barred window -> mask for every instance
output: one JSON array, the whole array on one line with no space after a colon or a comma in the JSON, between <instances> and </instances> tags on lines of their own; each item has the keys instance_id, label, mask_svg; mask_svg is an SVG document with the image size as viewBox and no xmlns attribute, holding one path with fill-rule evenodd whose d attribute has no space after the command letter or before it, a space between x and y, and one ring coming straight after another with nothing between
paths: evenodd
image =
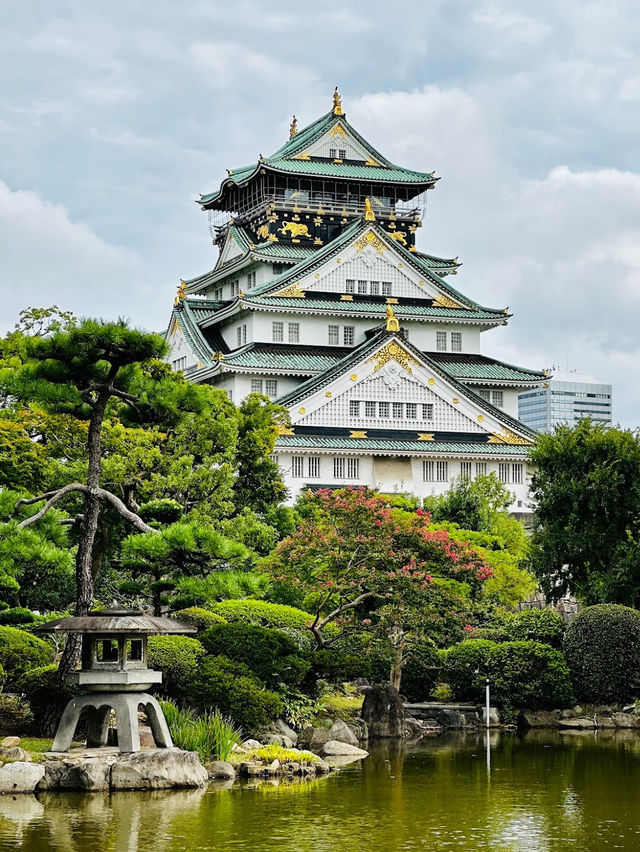
<instances>
[{"instance_id":1,"label":"barred window","mask_svg":"<svg viewBox=\"0 0 640 852\"><path fill-rule=\"evenodd\" d=\"M384 296L391 296L392 290L392 286L391 282L381 282L381 294Z\"/></svg>"},{"instance_id":2,"label":"barred window","mask_svg":"<svg viewBox=\"0 0 640 852\"><path fill-rule=\"evenodd\" d=\"M273 342L284 342L284 322L280 321L272 321L272 338Z\"/></svg>"},{"instance_id":3,"label":"barred window","mask_svg":"<svg viewBox=\"0 0 640 852\"><path fill-rule=\"evenodd\" d=\"M488 402L490 402L491 401L490 390L480 389L477 392L480 397L484 400Z\"/></svg>"},{"instance_id":4,"label":"barred window","mask_svg":"<svg viewBox=\"0 0 640 852\"><path fill-rule=\"evenodd\" d=\"M354 400L350 400L349 407L349 412L350 416L358 418L360 415L360 401Z\"/></svg>"},{"instance_id":5,"label":"barred window","mask_svg":"<svg viewBox=\"0 0 640 852\"><path fill-rule=\"evenodd\" d=\"M345 459L342 457L337 457L333 459L334 473L334 479L345 479Z\"/></svg>"},{"instance_id":6,"label":"barred window","mask_svg":"<svg viewBox=\"0 0 640 852\"><path fill-rule=\"evenodd\" d=\"M320 456L310 456L308 459L308 478L320 478Z\"/></svg>"},{"instance_id":7,"label":"barred window","mask_svg":"<svg viewBox=\"0 0 640 852\"><path fill-rule=\"evenodd\" d=\"M436 481L440 482L444 482L448 481L448 462L439 460L436 463Z\"/></svg>"},{"instance_id":8,"label":"barred window","mask_svg":"<svg viewBox=\"0 0 640 852\"><path fill-rule=\"evenodd\" d=\"M367 285L369 283L365 280L359 280L358 283L358 294L367 294L368 289Z\"/></svg>"},{"instance_id":9,"label":"barred window","mask_svg":"<svg viewBox=\"0 0 640 852\"><path fill-rule=\"evenodd\" d=\"M398 403L394 402L392 405L393 417L395 419L402 419L403 417L404 406L403 403Z\"/></svg>"},{"instance_id":10,"label":"barred window","mask_svg":"<svg viewBox=\"0 0 640 852\"><path fill-rule=\"evenodd\" d=\"M266 379L265 382L265 391L267 396L271 398L277 397L277 380L273 379Z\"/></svg>"},{"instance_id":11,"label":"barred window","mask_svg":"<svg viewBox=\"0 0 640 852\"><path fill-rule=\"evenodd\" d=\"M355 293L355 288L356 284L355 279L346 279L345 284L345 291L347 294L351 293Z\"/></svg>"},{"instance_id":12,"label":"barred window","mask_svg":"<svg viewBox=\"0 0 640 852\"><path fill-rule=\"evenodd\" d=\"M295 478L302 478L304 475L304 456L292 456L292 476Z\"/></svg>"},{"instance_id":13,"label":"barred window","mask_svg":"<svg viewBox=\"0 0 640 852\"><path fill-rule=\"evenodd\" d=\"M346 461L347 465L346 478L351 480L355 480L359 478L359 458L347 458Z\"/></svg>"},{"instance_id":14,"label":"barred window","mask_svg":"<svg viewBox=\"0 0 640 852\"><path fill-rule=\"evenodd\" d=\"M451 332L451 351L458 352L462 351L462 332Z\"/></svg>"},{"instance_id":15,"label":"barred window","mask_svg":"<svg viewBox=\"0 0 640 852\"><path fill-rule=\"evenodd\" d=\"M260 379L251 379L251 393L257 393L262 394L263 390L263 381Z\"/></svg>"},{"instance_id":16,"label":"barred window","mask_svg":"<svg viewBox=\"0 0 640 852\"><path fill-rule=\"evenodd\" d=\"M499 466L498 474L500 481L505 484L510 484L510 467L509 463L504 463L500 462L498 468Z\"/></svg>"},{"instance_id":17,"label":"barred window","mask_svg":"<svg viewBox=\"0 0 640 852\"><path fill-rule=\"evenodd\" d=\"M285 269L286 268L284 264L280 263L275 263L272 268L274 276L275 275L279 275L283 273Z\"/></svg>"},{"instance_id":18,"label":"barred window","mask_svg":"<svg viewBox=\"0 0 640 852\"><path fill-rule=\"evenodd\" d=\"M378 402L378 416L381 418L389 418L390 414L390 402Z\"/></svg>"},{"instance_id":19,"label":"barred window","mask_svg":"<svg viewBox=\"0 0 640 852\"><path fill-rule=\"evenodd\" d=\"M355 327L351 326L343 326L343 344L346 346L353 346L355 338Z\"/></svg>"},{"instance_id":20,"label":"barred window","mask_svg":"<svg viewBox=\"0 0 640 852\"><path fill-rule=\"evenodd\" d=\"M329 345L339 345L339 325L328 325L328 341Z\"/></svg>"},{"instance_id":21,"label":"barred window","mask_svg":"<svg viewBox=\"0 0 640 852\"><path fill-rule=\"evenodd\" d=\"M369 284L369 291L371 295L380 295L380 281L370 281Z\"/></svg>"},{"instance_id":22,"label":"barred window","mask_svg":"<svg viewBox=\"0 0 640 852\"><path fill-rule=\"evenodd\" d=\"M254 270L253 272L249 272L247 276L247 289L251 289L251 287L255 285L256 279L256 273Z\"/></svg>"},{"instance_id":23,"label":"barred window","mask_svg":"<svg viewBox=\"0 0 640 852\"><path fill-rule=\"evenodd\" d=\"M288 322L288 343L299 343L300 333L300 324L297 322Z\"/></svg>"},{"instance_id":24,"label":"barred window","mask_svg":"<svg viewBox=\"0 0 640 852\"><path fill-rule=\"evenodd\" d=\"M247 339L247 329L246 325L242 325L237 327L237 345L238 347L246 345Z\"/></svg>"},{"instance_id":25,"label":"barred window","mask_svg":"<svg viewBox=\"0 0 640 852\"><path fill-rule=\"evenodd\" d=\"M239 280L233 280L230 285L231 289L231 296L232 298L238 295L239 291Z\"/></svg>"},{"instance_id":26,"label":"barred window","mask_svg":"<svg viewBox=\"0 0 640 852\"><path fill-rule=\"evenodd\" d=\"M224 288L220 287L213 290L213 298L216 300L222 300L223 298L223 289Z\"/></svg>"},{"instance_id":27,"label":"barred window","mask_svg":"<svg viewBox=\"0 0 640 852\"><path fill-rule=\"evenodd\" d=\"M179 358L172 361L173 370L177 372L185 370L187 363L187 357L183 356Z\"/></svg>"},{"instance_id":28,"label":"barred window","mask_svg":"<svg viewBox=\"0 0 640 852\"><path fill-rule=\"evenodd\" d=\"M447 351L447 336L446 332L442 331L436 331L436 347L437 351Z\"/></svg>"},{"instance_id":29,"label":"barred window","mask_svg":"<svg viewBox=\"0 0 640 852\"><path fill-rule=\"evenodd\" d=\"M469 461L462 461L460 464L460 475L461 479L465 479L467 480L471 479L472 473L472 463Z\"/></svg>"},{"instance_id":30,"label":"barred window","mask_svg":"<svg viewBox=\"0 0 640 852\"><path fill-rule=\"evenodd\" d=\"M346 149L338 149L338 155L340 159L345 159L346 157Z\"/></svg>"},{"instance_id":31,"label":"barred window","mask_svg":"<svg viewBox=\"0 0 640 852\"><path fill-rule=\"evenodd\" d=\"M429 420L433 419L434 413L434 406L431 402L427 404L422 404L422 419Z\"/></svg>"},{"instance_id":32,"label":"barred window","mask_svg":"<svg viewBox=\"0 0 640 852\"><path fill-rule=\"evenodd\" d=\"M329 151L329 157L335 159L337 154L337 149L333 148L330 148Z\"/></svg>"},{"instance_id":33,"label":"barred window","mask_svg":"<svg viewBox=\"0 0 640 852\"><path fill-rule=\"evenodd\" d=\"M494 406L502 408L504 400L504 396L503 391L493 391L491 401Z\"/></svg>"},{"instance_id":34,"label":"barred window","mask_svg":"<svg viewBox=\"0 0 640 852\"><path fill-rule=\"evenodd\" d=\"M232 401L233 401L233 393L232 389L226 389L225 391L229 400Z\"/></svg>"},{"instance_id":35,"label":"barred window","mask_svg":"<svg viewBox=\"0 0 640 852\"><path fill-rule=\"evenodd\" d=\"M417 419L417 403L406 403L406 419Z\"/></svg>"},{"instance_id":36,"label":"barred window","mask_svg":"<svg viewBox=\"0 0 640 852\"><path fill-rule=\"evenodd\" d=\"M475 462L475 473L476 477L487 474L487 462Z\"/></svg>"},{"instance_id":37,"label":"barred window","mask_svg":"<svg viewBox=\"0 0 640 852\"><path fill-rule=\"evenodd\" d=\"M423 481L428 482L433 482L435 479L435 466L433 460L423 460Z\"/></svg>"},{"instance_id":38,"label":"barred window","mask_svg":"<svg viewBox=\"0 0 640 852\"><path fill-rule=\"evenodd\" d=\"M523 480L523 467L522 463L512 463L512 482L515 484L522 484Z\"/></svg>"},{"instance_id":39,"label":"barred window","mask_svg":"<svg viewBox=\"0 0 640 852\"><path fill-rule=\"evenodd\" d=\"M370 418L374 418L376 415L376 401L365 401L365 417Z\"/></svg>"}]
</instances>

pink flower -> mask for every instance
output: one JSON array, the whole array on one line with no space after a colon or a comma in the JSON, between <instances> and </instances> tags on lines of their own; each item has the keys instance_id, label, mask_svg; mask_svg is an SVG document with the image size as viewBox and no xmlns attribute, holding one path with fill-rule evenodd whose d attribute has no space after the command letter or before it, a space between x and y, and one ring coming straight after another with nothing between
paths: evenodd
<instances>
[{"instance_id":1,"label":"pink flower","mask_svg":"<svg viewBox=\"0 0 640 852\"><path fill-rule=\"evenodd\" d=\"M474 629L470 624L466 624L463 629L464 629L465 632L472 632Z\"/></svg>"},{"instance_id":2,"label":"pink flower","mask_svg":"<svg viewBox=\"0 0 640 852\"><path fill-rule=\"evenodd\" d=\"M416 511L416 513L418 516L422 516L424 514L424 510L420 508L419 507Z\"/></svg>"}]
</instances>

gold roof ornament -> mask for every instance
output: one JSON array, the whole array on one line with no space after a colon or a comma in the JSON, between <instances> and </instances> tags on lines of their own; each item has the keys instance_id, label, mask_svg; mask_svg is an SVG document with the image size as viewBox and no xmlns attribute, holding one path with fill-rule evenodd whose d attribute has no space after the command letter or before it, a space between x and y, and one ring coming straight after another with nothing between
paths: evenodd
<instances>
[{"instance_id":1,"label":"gold roof ornament","mask_svg":"<svg viewBox=\"0 0 640 852\"><path fill-rule=\"evenodd\" d=\"M365 221L375 221L375 215L371 201L369 197L366 197L364 202L365 214Z\"/></svg>"},{"instance_id":2,"label":"gold roof ornament","mask_svg":"<svg viewBox=\"0 0 640 852\"><path fill-rule=\"evenodd\" d=\"M399 332L399 322L395 315L394 311L390 304L387 304L386 309L386 330L390 332Z\"/></svg>"},{"instance_id":3,"label":"gold roof ornament","mask_svg":"<svg viewBox=\"0 0 640 852\"><path fill-rule=\"evenodd\" d=\"M174 305L178 305L181 301L185 299L187 295L187 284L183 281L181 281L179 286L177 289L176 296L174 301Z\"/></svg>"},{"instance_id":4,"label":"gold roof ornament","mask_svg":"<svg viewBox=\"0 0 640 852\"><path fill-rule=\"evenodd\" d=\"M298 127L297 120L295 115L293 115L293 116L289 131L290 133L290 139L292 139L298 132Z\"/></svg>"},{"instance_id":5,"label":"gold roof ornament","mask_svg":"<svg viewBox=\"0 0 640 852\"><path fill-rule=\"evenodd\" d=\"M336 86L334 91L333 98L333 111L334 115L341 116L344 114L342 106L341 98L338 92L338 87Z\"/></svg>"}]
</instances>

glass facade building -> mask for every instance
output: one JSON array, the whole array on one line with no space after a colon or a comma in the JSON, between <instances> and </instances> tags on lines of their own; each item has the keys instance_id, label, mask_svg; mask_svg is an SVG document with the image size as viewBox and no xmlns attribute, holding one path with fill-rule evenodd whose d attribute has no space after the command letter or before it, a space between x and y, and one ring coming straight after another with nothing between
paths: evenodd
<instances>
[{"instance_id":1,"label":"glass facade building","mask_svg":"<svg viewBox=\"0 0 640 852\"><path fill-rule=\"evenodd\" d=\"M601 384L593 377L575 372L553 370L552 367L550 371L551 376L546 387L524 391L518 395L518 417L526 425L541 432L551 432L557 424L573 424L585 417L590 417L593 421L608 424L612 424L612 386L608 384Z\"/></svg>"}]
</instances>

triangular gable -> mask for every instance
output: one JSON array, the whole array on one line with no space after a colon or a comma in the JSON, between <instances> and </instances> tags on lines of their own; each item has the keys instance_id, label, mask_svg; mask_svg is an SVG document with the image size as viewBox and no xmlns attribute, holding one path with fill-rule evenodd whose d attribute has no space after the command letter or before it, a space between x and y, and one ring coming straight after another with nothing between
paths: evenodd
<instances>
[{"instance_id":1,"label":"triangular gable","mask_svg":"<svg viewBox=\"0 0 640 852\"><path fill-rule=\"evenodd\" d=\"M325 381L314 379L307 383L308 393L304 393L305 385L280 401L290 409L292 426L345 427L355 430L380 429L402 430L415 429L425 441L431 440L434 432L486 435L490 442L532 444L528 429L485 402L459 383L447 376L399 335L382 334L373 348L366 345L361 348L361 360L354 359L355 352L327 372ZM380 416L380 402L389 404L389 416ZM367 416L367 402L376 403L375 414ZM407 418L407 405L416 406L415 417ZM359 401L358 416L352 414L352 405ZM393 402L403 406L394 413Z\"/></svg>"},{"instance_id":2,"label":"triangular gable","mask_svg":"<svg viewBox=\"0 0 640 852\"><path fill-rule=\"evenodd\" d=\"M231 227L228 232L219 256L217 267L221 266L233 259L243 256L247 254L247 250L241 243L241 238L236 229Z\"/></svg>"},{"instance_id":3,"label":"triangular gable","mask_svg":"<svg viewBox=\"0 0 640 852\"><path fill-rule=\"evenodd\" d=\"M294 158L305 159L316 157L362 161L367 165L382 165L380 160L376 158L366 145L363 145L347 127L345 122L339 120L326 132L322 136L307 147L304 151L294 156Z\"/></svg>"}]
</instances>

